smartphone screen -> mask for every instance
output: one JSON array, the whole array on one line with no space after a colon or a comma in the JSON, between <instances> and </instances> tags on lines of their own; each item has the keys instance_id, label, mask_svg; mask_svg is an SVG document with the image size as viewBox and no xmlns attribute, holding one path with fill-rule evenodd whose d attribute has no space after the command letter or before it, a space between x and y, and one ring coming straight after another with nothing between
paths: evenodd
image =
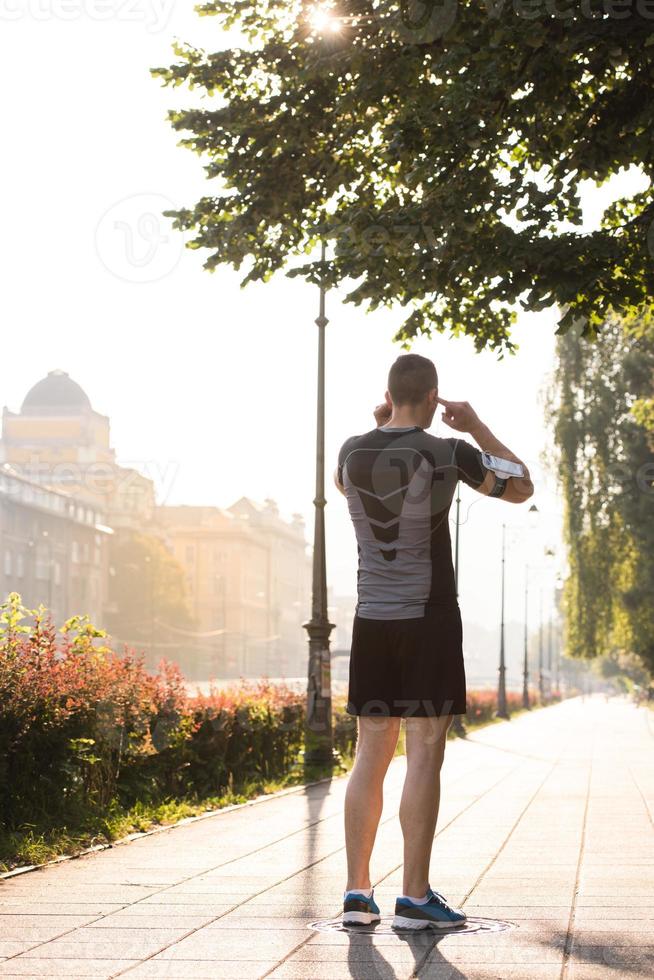
<instances>
[{"instance_id":1,"label":"smartphone screen","mask_svg":"<svg viewBox=\"0 0 654 980\"><path fill-rule=\"evenodd\" d=\"M491 470L501 477L524 477L524 468L522 464L509 460L504 459L485 452L482 452L482 461L485 467Z\"/></svg>"}]
</instances>

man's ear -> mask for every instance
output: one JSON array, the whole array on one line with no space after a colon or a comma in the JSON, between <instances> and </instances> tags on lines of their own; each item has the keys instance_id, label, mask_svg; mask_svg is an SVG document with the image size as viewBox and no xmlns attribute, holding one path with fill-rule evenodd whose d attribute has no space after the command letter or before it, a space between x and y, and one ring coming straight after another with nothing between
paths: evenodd
<instances>
[{"instance_id":1,"label":"man's ear","mask_svg":"<svg viewBox=\"0 0 654 980\"><path fill-rule=\"evenodd\" d=\"M428 403L430 410L436 410L438 403L438 389L436 388L428 391Z\"/></svg>"},{"instance_id":2,"label":"man's ear","mask_svg":"<svg viewBox=\"0 0 654 980\"><path fill-rule=\"evenodd\" d=\"M385 393L385 402L389 409L392 409L392 400L389 392L388 389Z\"/></svg>"}]
</instances>

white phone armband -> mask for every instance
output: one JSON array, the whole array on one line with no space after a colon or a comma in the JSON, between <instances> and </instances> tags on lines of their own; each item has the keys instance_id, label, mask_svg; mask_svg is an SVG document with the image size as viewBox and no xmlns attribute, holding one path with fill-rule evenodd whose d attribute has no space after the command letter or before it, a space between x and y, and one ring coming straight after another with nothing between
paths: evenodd
<instances>
[{"instance_id":1,"label":"white phone armband","mask_svg":"<svg viewBox=\"0 0 654 980\"><path fill-rule=\"evenodd\" d=\"M482 462L485 467L495 473L495 475L502 479L508 479L512 477L522 478L525 474L525 469L523 465L514 461L503 459L486 452L482 452Z\"/></svg>"}]
</instances>

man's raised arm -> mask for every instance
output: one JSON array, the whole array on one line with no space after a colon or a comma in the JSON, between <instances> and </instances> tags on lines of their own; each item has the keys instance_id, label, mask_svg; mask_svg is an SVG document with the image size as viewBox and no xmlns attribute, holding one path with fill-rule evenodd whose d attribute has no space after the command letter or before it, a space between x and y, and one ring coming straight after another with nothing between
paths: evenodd
<instances>
[{"instance_id":1,"label":"man's raised arm","mask_svg":"<svg viewBox=\"0 0 654 980\"><path fill-rule=\"evenodd\" d=\"M457 431L467 433L474 439L481 450L506 461L519 464L523 469L523 475L508 477L501 493L496 495L497 474L490 469L481 484L475 487L480 493L488 495L493 494L508 502L520 503L528 499L533 495L534 489L527 467L521 459L499 440L479 418L468 402L458 402L448 401L439 397L438 401L444 408L442 417L446 424Z\"/></svg>"}]
</instances>

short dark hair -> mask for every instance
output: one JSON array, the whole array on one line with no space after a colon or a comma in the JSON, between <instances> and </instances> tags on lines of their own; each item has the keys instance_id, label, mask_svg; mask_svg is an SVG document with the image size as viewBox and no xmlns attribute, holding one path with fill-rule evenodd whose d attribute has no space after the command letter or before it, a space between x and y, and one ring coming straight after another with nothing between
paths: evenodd
<instances>
[{"instance_id":1,"label":"short dark hair","mask_svg":"<svg viewBox=\"0 0 654 980\"><path fill-rule=\"evenodd\" d=\"M388 390L393 404L398 406L407 405L416 405L423 401L429 391L438 387L438 378L435 365L430 359L416 354L406 354L398 357L391 367L388 378Z\"/></svg>"}]
</instances>

